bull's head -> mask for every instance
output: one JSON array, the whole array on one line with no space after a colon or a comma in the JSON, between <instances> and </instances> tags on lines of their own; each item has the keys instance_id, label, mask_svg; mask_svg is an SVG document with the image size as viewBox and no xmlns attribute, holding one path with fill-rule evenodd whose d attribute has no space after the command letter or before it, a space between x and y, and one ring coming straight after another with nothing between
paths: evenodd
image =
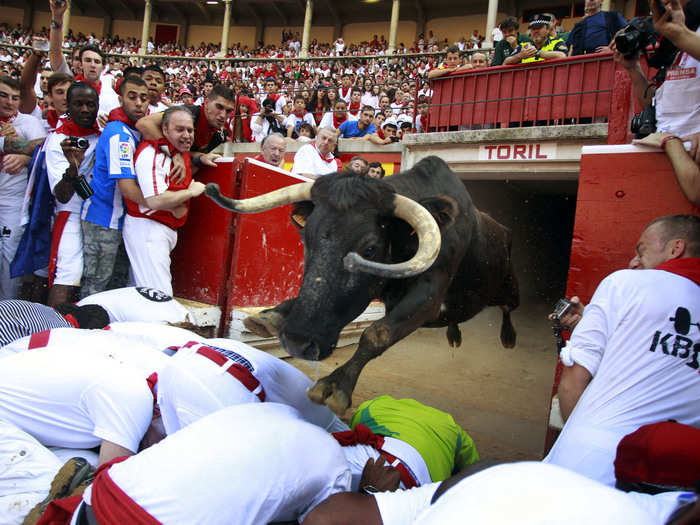
<instances>
[{"instance_id":1,"label":"bull's head","mask_svg":"<svg viewBox=\"0 0 700 525\"><path fill-rule=\"evenodd\" d=\"M363 177L351 176L326 176L313 183L301 183L250 199L234 200L221 196L217 184L207 184L206 194L223 207L241 213L259 212L290 203L297 203L292 214L292 221L300 230L305 248L305 262L303 283L294 305L286 317L280 335L280 342L291 355L313 360L326 358L332 352L341 330L364 310L372 299L378 296L384 278L407 278L421 273L431 266L440 251L440 231L433 217L424 207L412 200L397 194L384 183ZM415 232L419 243L415 255L408 260L392 263L392 240L389 225L397 219L403 219Z\"/></svg>"}]
</instances>

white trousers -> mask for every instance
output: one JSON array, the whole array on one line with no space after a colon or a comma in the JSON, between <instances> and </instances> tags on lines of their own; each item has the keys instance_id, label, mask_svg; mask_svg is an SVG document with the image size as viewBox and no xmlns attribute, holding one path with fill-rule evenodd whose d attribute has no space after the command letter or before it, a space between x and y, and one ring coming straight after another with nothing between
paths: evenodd
<instances>
[{"instance_id":1,"label":"white trousers","mask_svg":"<svg viewBox=\"0 0 700 525\"><path fill-rule=\"evenodd\" d=\"M177 232L170 228L154 220L126 215L123 230L123 238L130 263L135 286L145 286L154 288L172 296L172 279L170 269L170 253L174 248L177 242Z\"/></svg>"}]
</instances>

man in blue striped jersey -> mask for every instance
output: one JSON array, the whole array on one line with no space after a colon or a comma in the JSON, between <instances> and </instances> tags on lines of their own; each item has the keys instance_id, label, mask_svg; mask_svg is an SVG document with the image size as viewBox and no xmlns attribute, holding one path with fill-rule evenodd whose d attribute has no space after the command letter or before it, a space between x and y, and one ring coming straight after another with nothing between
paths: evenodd
<instances>
[{"instance_id":1,"label":"man in blue striped jersey","mask_svg":"<svg viewBox=\"0 0 700 525\"><path fill-rule=\"evenodd\" d=\"M135 126L136 121L145 116L148 105L148 91L145 81L137 76L128 76L121 82L119 98L121 105L110 113L108 122L101 135L96 149L91 186L95 194L84 202L81 215L82 221L84 256L83 274L81 282L81 298L109 289L125 286L128 272L128 260L122 242L122 228L125 214L124 197L143 204L143 197L137 183L134 168L134 154L141 137Z\"/></svg>"}]
</instances>

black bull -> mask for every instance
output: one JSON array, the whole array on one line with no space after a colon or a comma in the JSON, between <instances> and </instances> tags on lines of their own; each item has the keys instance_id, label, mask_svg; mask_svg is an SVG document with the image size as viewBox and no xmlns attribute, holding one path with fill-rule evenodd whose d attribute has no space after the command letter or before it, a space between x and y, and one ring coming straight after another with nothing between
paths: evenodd
<instances>
[{"instance_id":1,"label":"black bull","mask_svg":"<svg viewBox=\"0 0 700 525\"><path fill-rule=\"evenodd\" d=\"M421 326L447 327L447 339L453 347L462 344L458 324L471 318L487 306L500 306L503 312L501 342L508 349L515 345L516 334L510 320L510 311L519 305L519 291L511 260L511 240L509 230L475 208L463 184L442 160L433 156L422 160L409 170L382 180L346 173L320 177L312 186L301 184L290 187L301 194L247 207L254 200L234 201L222 196L216 183L207 185L207 195L223 207L241 212L260 211L291 202L297 202L291 219L300 229L305 248L304 276L299 295L246 320L246 327L261 335L278 335L282 346L293 356L311 360L323 359L332 353L342 329L365 310L375 297L385 302L386 316L369 326L361 336L358 349L350 360L316 383L309 391L309 398L341 415L349 405L358 378L365 364ZM428 238L421 223L399 210L399 200L409 202L432 222L427 210L435 221L432 226L436 240L433 254L416 267L409 264L423 257Z\"/></svg>"}]
</instances>

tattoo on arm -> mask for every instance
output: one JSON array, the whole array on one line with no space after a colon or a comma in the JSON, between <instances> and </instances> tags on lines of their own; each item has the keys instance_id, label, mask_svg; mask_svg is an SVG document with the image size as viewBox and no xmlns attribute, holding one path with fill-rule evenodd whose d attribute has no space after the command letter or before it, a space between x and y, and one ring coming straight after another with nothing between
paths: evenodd
<instances>
[{"instance_id":1,"label":"tattoo on arm","mask_svg":"<svg viewBox=\"0 0 700 525\"><path fill-rule=\"evenodd\" d=\"M17 137L6 137L4 143L3 152L7 154L16 154L33 155L35 148L41 144L44 140L44 138L36 139L31 141Z\"/></svg>"}]
</instances>

